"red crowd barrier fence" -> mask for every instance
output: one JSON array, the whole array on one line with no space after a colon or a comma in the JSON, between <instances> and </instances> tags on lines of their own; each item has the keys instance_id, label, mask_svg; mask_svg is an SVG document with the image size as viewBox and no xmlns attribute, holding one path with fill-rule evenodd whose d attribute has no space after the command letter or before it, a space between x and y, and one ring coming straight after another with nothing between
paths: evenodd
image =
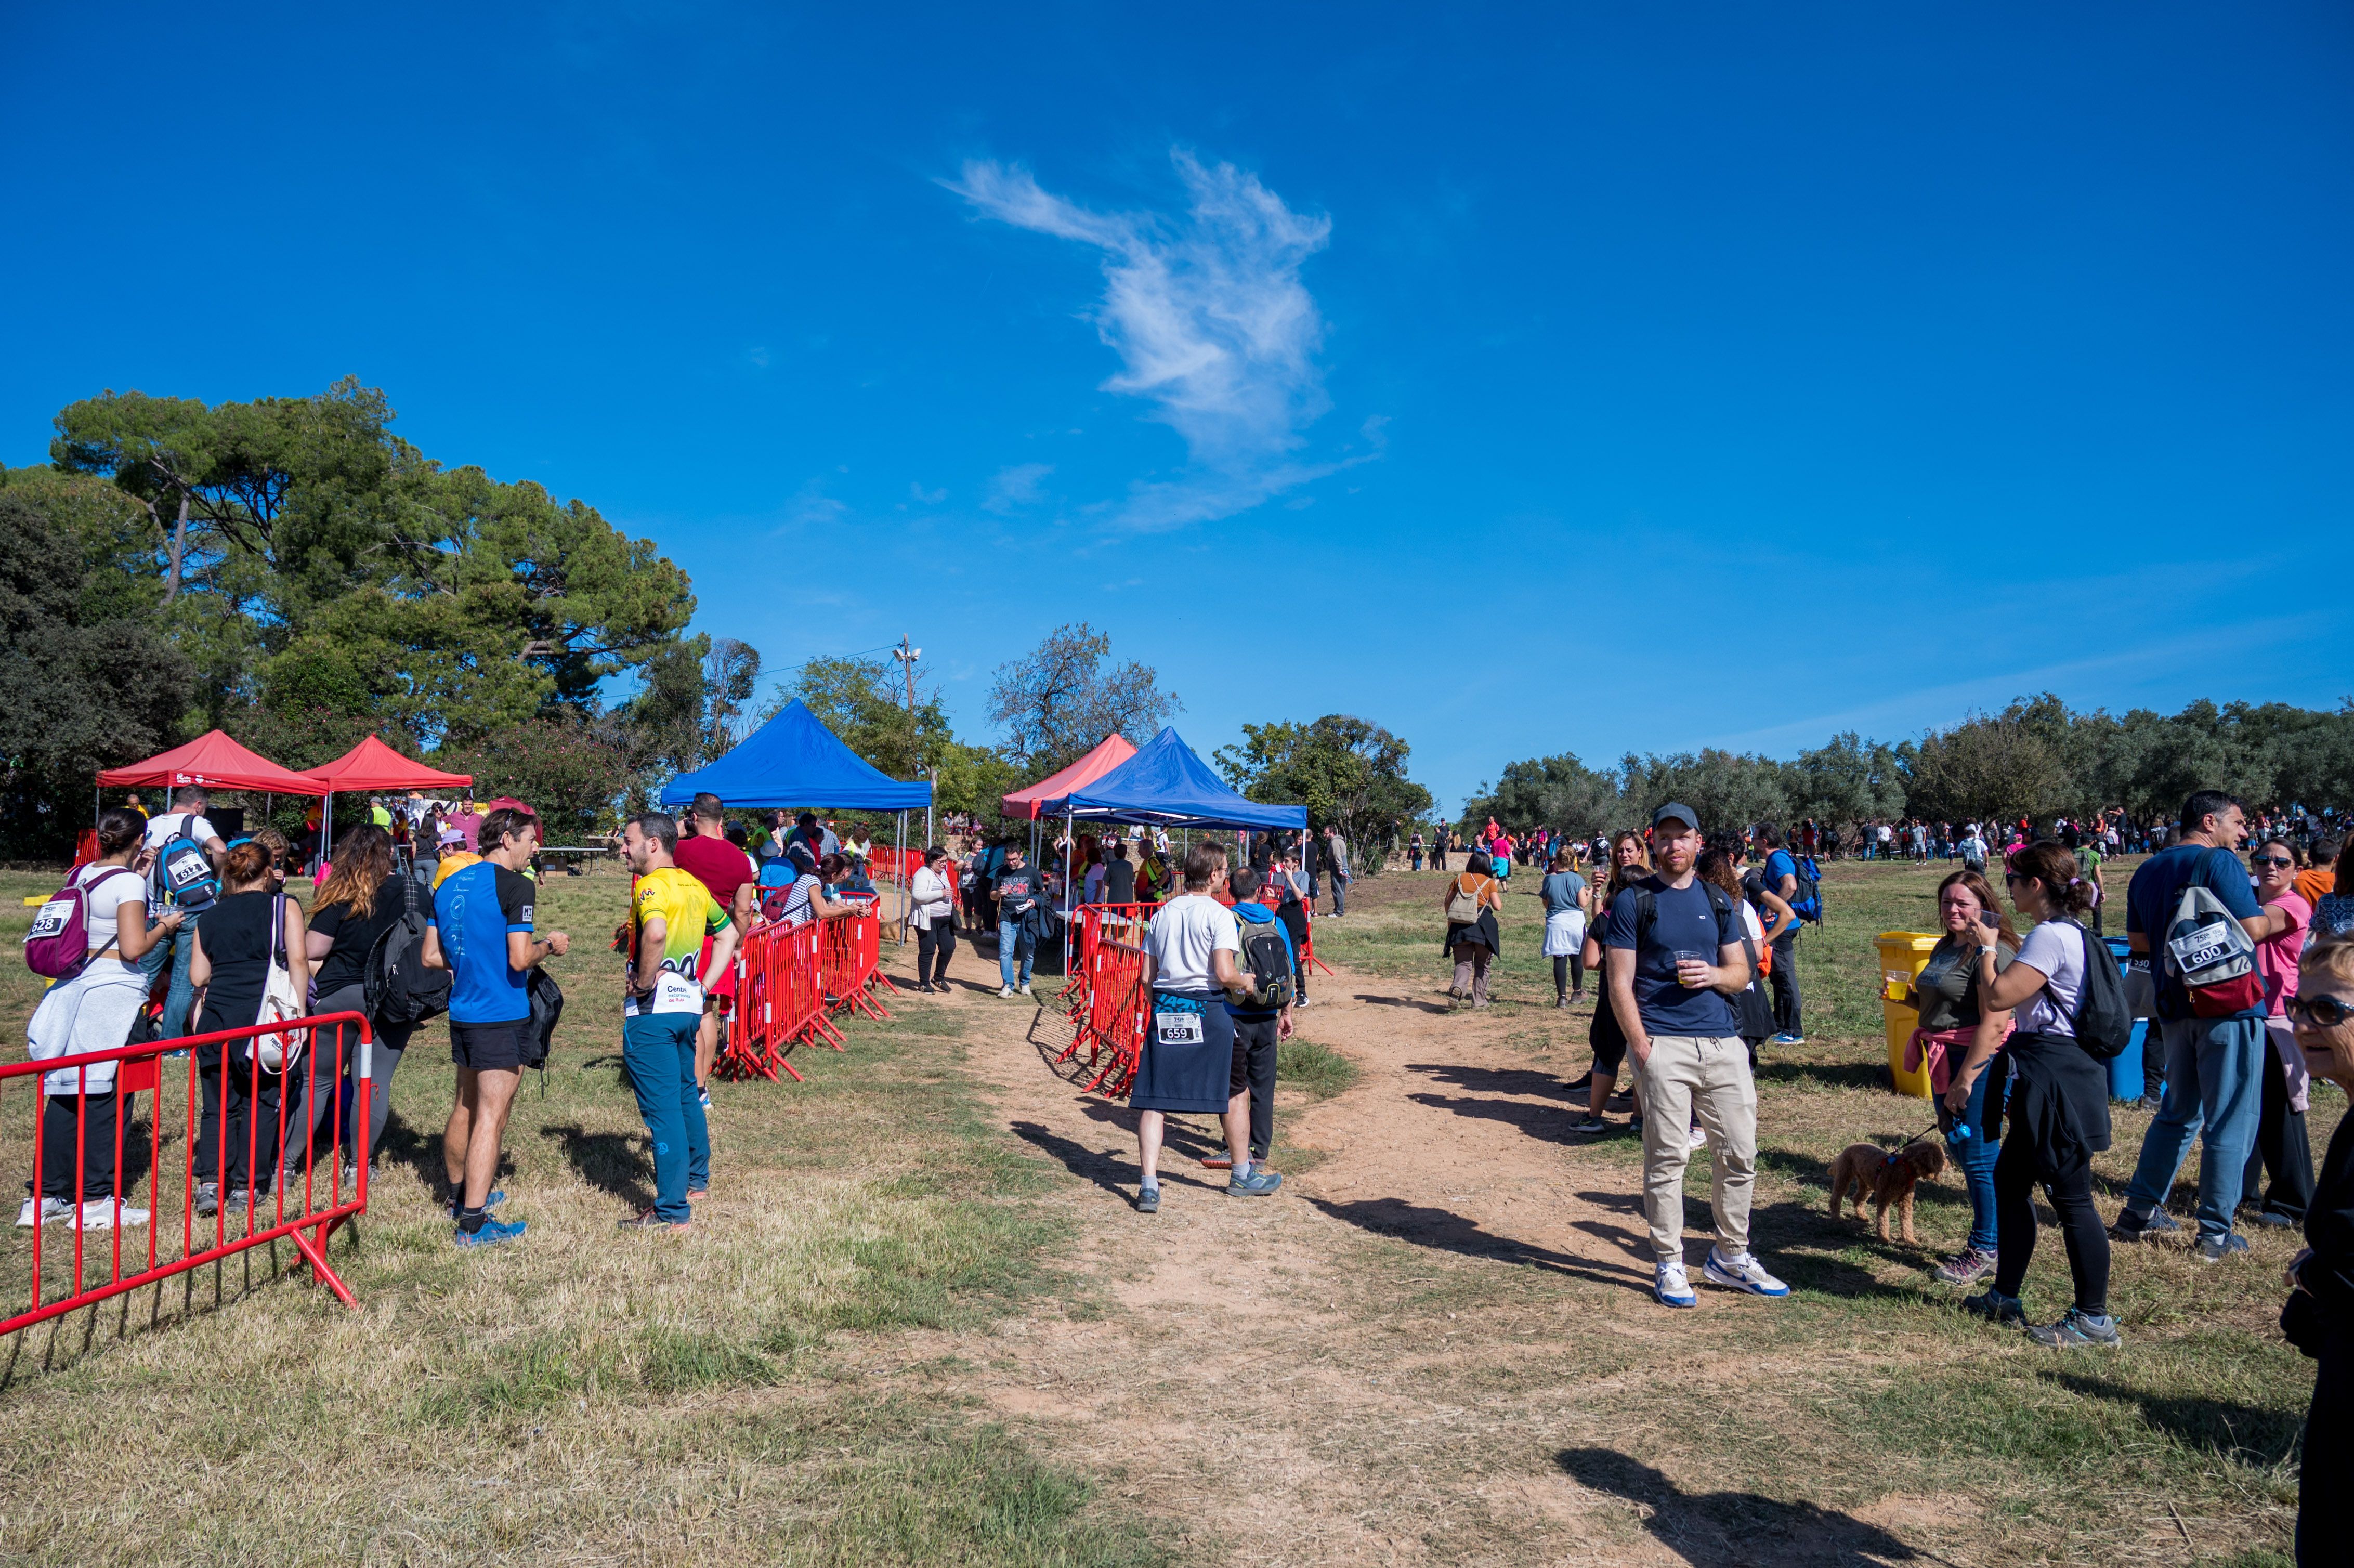
<instances>
[{"instance_id":1,"label":"red crowd barrier fence","mask_svg":"<svg viewBox=\"0 0 2354 1568\"><path fill-rule=\"evenodd\" d=\"M31 1181L18 1227L31 1231L29 1302L25 1309L0 1320L0 1337L283 1238L292 1243L314 1277L348 1307L357 1303L325 1258L330 1235L366 1207L373 1042L364 1015L341 1012L302 1020L302 1054L286 1074L264 1073L256 1054L234 1047L260 1034L290 1033L283 1024L256 1025L0 1066L0 1114L15 1081L30 1080L37 1107L30 1144ZM347 1067L357 1065L348 1157L355 1175L345 1176L346 1144L337 1110ZM303 1109L292 1133L301 1145L299 1192L289 1166L289 1094L299 1089ZM319 1166L321 1121L329 1140L324 1170ZM185 1070L165 1054L186 1049ZM50 1242L53 1225L71 1237ZM138 1234L125 1257L125 1232ZM140 1131L141 1095L149 1097Z\"/></svg>"},{"instance_id":2,"label":"red crowd barrier fence","mask_svg":"<svg viewBox=\"0 0 2354 1568\"><path fill-rule=\"evenodd\" d=\"M877 988L896 991L880 968L880 916L872 904L853 899L862 906L852 913L790 927L773 921L756 925L746 934L737 955L737 999L715 1069L727 1078L802 1076L787 1058L797 1044L818 1044L843 1050L843 1039L829 1014L853 1009L883 1022L893 1016L875 993Z\"/></svg>"}]
</instances>

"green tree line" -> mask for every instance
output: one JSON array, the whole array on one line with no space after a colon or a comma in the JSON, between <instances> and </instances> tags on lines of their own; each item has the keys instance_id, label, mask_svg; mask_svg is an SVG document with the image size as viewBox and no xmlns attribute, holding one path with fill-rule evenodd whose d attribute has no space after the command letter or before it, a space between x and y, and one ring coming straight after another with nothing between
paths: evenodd
<instances>
[{"instance_id":1,"label":"green tree line","mask_svg":"<svg viewBox=\"0 0 2354 1568\"><path fill-rule=\"evenodd\" d=\"M1641 824L1646 812L1672 798L1691 805L1713 827L1813 820L1836 826L1909 816L1953 821L2084 815L2116 806L2144 824L2170 819L2189 794L2200 789L2225 789L2257 807L2342 807L2354 800L2354 698L2330 712L2272 704L2193 702L2178 713L2075 711L2047 692L1909 740L1888 744L1845 733L1787 761L1716 749L1670 755L1626 755L1615 768L1593 768L1570 753L1514 762L1466 802L1459 823L1475 830L1491 816L1516 833L1543 824L1579 837Z\"/></svg>"}]
</instances>

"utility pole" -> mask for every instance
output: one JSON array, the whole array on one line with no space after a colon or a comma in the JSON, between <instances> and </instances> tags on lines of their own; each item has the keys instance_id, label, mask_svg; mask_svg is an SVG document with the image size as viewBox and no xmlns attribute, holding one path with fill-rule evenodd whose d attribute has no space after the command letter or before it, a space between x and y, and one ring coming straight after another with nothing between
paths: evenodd
<instances>
[{"instance_id":1,"label":"utility pole","mask_svg":"<svg viewBox=\"0 0 2354 1568\"><path fill-rule=\"evenodd\" d=\"M904 632L901 644L891 651L893 657L901 662L905 677L907 710L911 719L911 739L914 734L914 719L916 707L915 669L923 651L912 646L910 636ZM934 842L933 805L928 803L926 844ZM936 804L937 789L937 765L931 770L932 793Z\"/></svg>"}]
</instances>

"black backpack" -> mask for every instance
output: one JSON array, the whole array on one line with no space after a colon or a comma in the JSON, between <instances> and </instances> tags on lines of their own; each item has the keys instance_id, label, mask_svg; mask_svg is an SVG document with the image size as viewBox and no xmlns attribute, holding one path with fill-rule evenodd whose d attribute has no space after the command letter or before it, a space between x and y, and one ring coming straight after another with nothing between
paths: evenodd
<instances>
[{"instance_id":1,"label":"black backpack","mask_svg":"<svg viewBox=\"0 0 2354 1568\"><path fill-rule=\"evenodd\" d=\"M453 976L448 969L429 969L423 963L423 947L429 922L417 902L417 876L405 874L401 878L405 906L402 916L377 938L367 956L363 973L364 1005L368 1016L380 1024L417 1024L448 1011Z\"/></svg>"},{"instance_id":2,"label":"black backpack","mask_svg":"<svg viewBox=\"0 0 2354 1568\"><path fill-rule=\"evenodd\" d=\"M1249 979L1246 992L1234 999L1237 1006L1275 1011L1292 1004L1296 994L1296 984L1292 970L1288 930L1277 920L1255 922L1239 917L1241 969Z\"/></svg>"},{"instance_id":3,"label":"black backpack","mask_svg":"<svg viewBox=\"0 0 2354 1568\"><path fill-rule=\"evenodd\" d=\"M520 1065L544 1073L552 1047L553 1034L560 1020L566 1001L558 983L541 968L535 966L528 972L527 991L531 1010Z\"/></svg>"},{"instance_id":4,"label":"black backpack","mask_svg":"<svg viewBox=\"0 0 2354 1568\"><path fill-rule=\"evenodd\" d=\"M2068 1018L2079 1045L2095 1059L2105 1062L2116 1059L2130 1044L2134 1018L2126 999L2123 975L2105 942L2091 935L2078 921L2064 921L2078 929L2084 948L2084 978L2076 1009L2071 1012L2046 986L2045 992L2058 1010Z\"/></svg>"}]
</instances>

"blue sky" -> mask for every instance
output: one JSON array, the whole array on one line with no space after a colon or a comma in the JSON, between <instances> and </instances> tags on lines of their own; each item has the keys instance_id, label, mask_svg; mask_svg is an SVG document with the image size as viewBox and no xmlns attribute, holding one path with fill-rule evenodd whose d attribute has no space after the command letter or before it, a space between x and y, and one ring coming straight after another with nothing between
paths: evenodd
<instances>
[{"instance_id":1,"label":"blue sky","mask_svg":"<svg viewBox=\"0 0 2354 1568\"><path fill-rule=\"evenodd\" d=\"M691 571L701 629L753 641L773 669L914 636L963 726L981 732L990 672L1063 620L1091 620L1183 698L1180 728L1206 754L1247 720L1359 712L1412 742L1416 773L1449 806L1513 757L1729 746L1786 755L1843 727L1893 738L2045 686L2080 705L2174 707L2198 695L2332 705L2354 688L2342 563L2354 506L2354 15L2341 5L2041 7L963 7L791 14L769 7L9 7L0 21L0 112L16 242L0 249L0 461L40 461L57 408L107 387L219 399L312 391L347 373L387 389L406 435L432 455L586 499Z\"/></svg>"}]
</instances>

